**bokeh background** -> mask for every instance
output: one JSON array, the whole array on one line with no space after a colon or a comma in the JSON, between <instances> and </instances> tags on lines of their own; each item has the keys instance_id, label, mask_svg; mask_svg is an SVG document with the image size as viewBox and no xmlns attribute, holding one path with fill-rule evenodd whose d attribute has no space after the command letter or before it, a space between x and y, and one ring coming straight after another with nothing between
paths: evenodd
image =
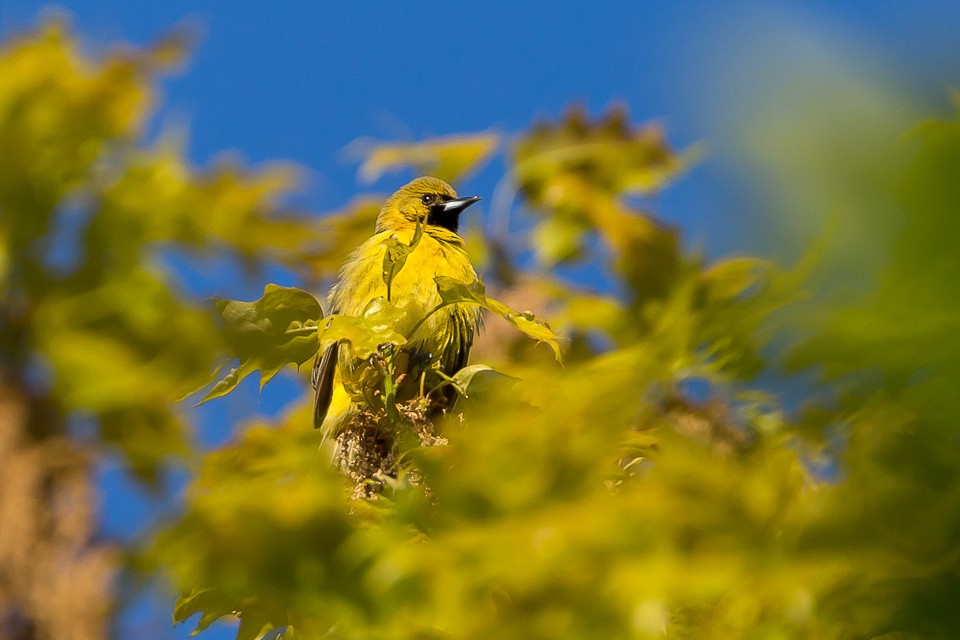
<instances>
[{"instance_id":1,"label":"bokeh background","mask_svg":"<svg viewBox=\"0 0 960 640\"><path fill-rule=\"evenodd\" d=\"M789 265L824 231L829 211L845 200L846 184L830 184L831 165L849 150L848 142L880 131L905 130L919 118L950 115L949 90L960 86L960 5L954 2L807 2L802 8L786 2L558 3L486 2L471 5L430 1L388 3L80 2L58 5L8 0L0 4L0 36L5 42L55 15L66 19L93 57L120 40L145 45L175 30L188 34L192 43L185 63L162 80L162 94L148 125L148 138L178 137L189 160L200 168L227 154L251 163L293 163L301 169L299 189L284 204L308 217L343 207L359 190L390 192L412 174L389 172L371 184L359 179L358 162L375 141L413 141L455 133L493 131L509 138L541 119L555 120L574 104L595 115L624 104L634 121L658 121L675 148L696 148L698 160L650 204L658 218L679 228L686 244L710 258L750 252ZM102 537L126 541L142 540L160 520L178 512L187 470L167 470L158 492L149 492L129 476L122 461L107 455L96 461ZM237 423L256 415L277 416L303 390L301 378L281 375L260 394L251 379L229 398L194 409L197 440L212 449L228 441ZM302 285L294 273L275 266L253 278L236 258L208 256L199 261L171 253L163 256L181 287L195 295L250 300L259 296L265 281ZM122 605L115 637L188 637L189 625L166 630L170 604L166 596L150 586ZM869 273L871 234L883 232L859 219L835 230L835 241L852 249L831 254L834 287L852 283ZM505 168L497 157L456 186L462 194L481 194L488 200L472 210L473 224L490 226L490 199ZM609 278L597 264L573 272L580 282L602 291L610 289ZM205 633L211 639L233 637L234 627L221 623Z\"/></svg>"}]
</instances>

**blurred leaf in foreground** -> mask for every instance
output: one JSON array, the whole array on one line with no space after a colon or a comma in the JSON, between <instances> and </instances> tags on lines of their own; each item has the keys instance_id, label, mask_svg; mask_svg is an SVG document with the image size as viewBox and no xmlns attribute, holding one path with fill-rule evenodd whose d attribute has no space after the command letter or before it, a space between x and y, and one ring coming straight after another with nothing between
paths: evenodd
<instances>
[{"instance_id":1,"label":"blurred leaf in foreground","mask_svg":"<svg viewBox=\"0 0 960 640\"><path fill-rule=\"evenodd\" d=\"M169 250L232 252L254 264L269 254L278 237L295 229L278 215L280 192L290 185L274 172L238 168L190 169L175 144L146 144L144 132L157 94L158 74L182 57L182 38L168 38L149 50L117 45L91 57L63 23L54 21L5 41L0 49L0 418L0 610L0 637L86 639L106 637L120 555L98 528L95 462L116 456L121 466L152 488L160 487L164 462L190 453L190 422L173 399L200 383L220 342L213 323L161 267L160 253Z\"/></svg>"},{"instance_id":2,"label":"blurred leaf in foreground","mask_svg":"<svg viewBox=\"0 0 960 640\"><path fill-rule=\"evenodd\" d=\"M487 161L499 144L499 136L493 133L478 133L480 134L448 136L417 143L370 143L366 141L355 142L354 146L371 146L364 154L365 158L359 170L360 178L365 182L373 182L385 173L407 167L414 167L419 175L427 175L434 176L451 183L459 182L466 174L474 171Z\"/></svg>"}]
</instances>

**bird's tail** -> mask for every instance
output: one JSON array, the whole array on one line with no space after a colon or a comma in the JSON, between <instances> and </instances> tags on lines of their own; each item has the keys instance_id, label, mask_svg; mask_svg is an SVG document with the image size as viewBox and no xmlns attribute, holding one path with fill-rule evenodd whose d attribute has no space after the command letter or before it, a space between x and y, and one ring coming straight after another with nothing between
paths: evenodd
<instances>
[{"instance_id":1,"label":"bird's tail","mask_svg":"<svg viewBox=\"0 0 960 640\"><path fill-rule=\"evenodd\" d=\"M342 384L336 384L333 388L327 412L319 428L324 440L329 437L333 438L340 434L358 412L358 408Z\"/></svg>"}]
</instances>

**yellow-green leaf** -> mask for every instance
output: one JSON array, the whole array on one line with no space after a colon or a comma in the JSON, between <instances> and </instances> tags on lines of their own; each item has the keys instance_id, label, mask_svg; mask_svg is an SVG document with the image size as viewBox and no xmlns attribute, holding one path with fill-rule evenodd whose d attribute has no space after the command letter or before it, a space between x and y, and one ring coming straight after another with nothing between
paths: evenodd
<instances>
[{"instance_id":1,"label":"yellow-green leaf","mask_svg":"<svg viewBox=\"0 0 960 640\"><path fill-rule=\"evenodd\" d=\"M327 318L319 332L319 345L321 349L344 340L350 342L353 356L357 358L365 358L376 352L381 345L389 343L399 346L406 343L406 338L395 329L402 324L408 313L406 309L398 307L379 296L367 304L361 316L332 315Z\"/></svg>"},{"instance_id":2,"label":"yellow-green leaf","mask_svg":"<svg viewBox=\"0 0 960 640\"><path fill-rule=\"evenodd\" d=\"M515 327L528 336L549 345L558 361L562 360L560 342L560 337L549 326L546 322L538 318L530 311L519 312L496 300L486 296L483 283L478 279L469 284L447 276L436 276L435 279L442 302L437 308L441 308L450 304L463 303L477 304L502 317Z\"/></svg>"},{"instance_id":3,"label":"yellow-green leaf","mask_svg":"<svg viewBox=\"0 0 960 640\"><path fill-rule=\"evenodd\" d=\"M479 133L479 134L451 136L433 139L418 143L390 143L373 146L366 154L366 158L359 170L361 179L366 182L373 182L386 172L413 166L419 173L431 175L449 181L456 181L485 162L496 149L499 143L499 135L492 133Z\"/></svg>"},{"instance_id":4,"label":"yellow-green leaf","mask_svg":"<svg viewBox=\"0 0 960 640\"><path fill-rule=\"evenodd\" d=\"M310 294L299 289L269 284L265 287L263 297L253 302L216 300L215 303L224 323L223 332L230 356L240 359L240 365L215 385L202 399L202 403L230 392L247 376L256 371L260 371L260 389L285 366L291 364L300 365L315 355L318 348L316 328L318 322L323 316L319 302Z\"/></svg>"}]
</instances>

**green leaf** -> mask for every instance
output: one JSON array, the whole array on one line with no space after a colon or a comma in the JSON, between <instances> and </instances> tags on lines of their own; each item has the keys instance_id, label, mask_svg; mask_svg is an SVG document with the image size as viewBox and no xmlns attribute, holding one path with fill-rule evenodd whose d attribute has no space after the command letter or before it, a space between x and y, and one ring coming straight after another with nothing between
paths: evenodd
<instances>
[{"instance_id":1,"label":"green leaf","mask_svg":"<svg viewBox=\"0 0 960 640\"><path fill-rule=\"evenodd\" d=\"M416 143L383 143L370 147L367 141L357 141L359 148L368 147L364 150L365 159L360 169L360 178L366 182L372 182L388 171L393 171L412 166L421 174L434 176L453 182L482 165L496 150L499 144L499 136L494 133L487 132L473 134L442 137Z\"/></svg>"},{"instance_id":2,"label":"green leaf","mask_svg":"<svg viewBox=\"0 0 960 640\"><path fill-rule=\"evenodd\" d=\"M436 276L435 281L438 287L438 292L442 301L433 311L451 304L462 303L477 304L502 317L515 327L528 336L549 345L558 361L562 360L559 336L550 328L548 324L529 311L519 312L496 300L486 296L484 284L478 279L468 284L448 276Z\"/></svg>"},{"instance_id":3,"label":"green leaf","mask_svg":"<svg viewBox=\"0 0 960 640\"><path fill-rule=\"evenodd\" d=\"M478 279L468 283L456 279L448 276L436 276L435 280L442 303L441 306L464 302L471 302L487 308L487 300L483 283Z\"/></svg>"},{"instance_id":4,"label":"green leaf","mask_svg":"<svg viewBox=\"0 0 960 640\"><path fill-rule=\"evenodd\" d=\"M550 191L572 177L592 191L611 193L651 194L662 188L693 159L679 154L669 147L660 128L656 125L636 126L629 123L627 112L615 107L606 115L592 120L582 109L574 108L557 124L545 123L517 141L513 149L518 183L525 194L535 204L543 204L557 195Z\"/></svg>"},{"instance_id":5,"label":"green leaf","mask_svg":"<svg viewBox=\"0 0 960 640\"><path fill-rule=\"evenodd\" d=\"M712 265L702 273L702 277L710 286L710 294L712 298L722 300L735 298L757 282L762 269L767 266L766 261L752 257L738 257L725 260Z\"/></svg>"},{"instance_id":6,"label":"green leaf","mask_svg":"<svg viewBox=\"0 0 960 640\"><path fill-rule=\"evenodd\" d=\"M224 324L223 331L230 356L240 359L240 365L232 370L205 395L199 404L229 393L247 376L256 371L260 371L260 389L285 366L292 363L299 366L315 355L318 349L317 323L323 316L319 302L310 294L299 289L268 284L261 299L251 302L216 300L215 304Z\"/></svg>"},{"instance_id":7,"label":"green leaf","mask_svg":"<svg viewBox=\"0 0 960 640\"><path fill-rule=\"evenodd\" d=\"M261 640L269 634L270 632L283 626L285 622L276 622L268 612L255 608L245 608L241 614L239 627L237 631L236 640Z\"/></svg>"},{"instance_id":8,"label":"green leaf","mask_svg":"<svg viewBox=\"0 0 960 640\"><path fill-rule=\"evenodd\" d=\"M181 595L176 602L173 611L173 624L185 623L191 617L198 613L202 614L195 628L191 631L191 635L195 635L204 630L217 620L234 613L230 607L223 606L215 590L207 588L194 588L189 593Z\"/></svg>"},{"instance_id":9,"label":"green leaf","mask_svg":"<svg viewBox=\"0 0 960 640\"><path fill-rule=\"evenodd\" d=\"M491 304L490 309L498 313L511 324L528 336L546 344L551 348L557 361L562 361L562 355L559 341L560 337L550 328L548 324L529 311L517 312L494 300L488 299Z\"/></svg>"},{"instance_id":10,"label":"green leaf","mask_svg":"<svg viewBox=\"0 0 960 640\"><path fill-rule=\"evenodd\" d=\"M384 242L385 250L383 261L382 277L387 289L387 300L392 300L392 283L395 277L403 267L409 255L412 251L410 246L398 240L395 235L389 238Z\"/></svg>"},{"instance_id":11,"label":"green leaf","mask_svg":"<svg viewBox=\"0 0 960 640\"><path fill-rule=\"evenodd\" d=\"M494 371L493 367L483 364L473 364L465 367L459 370L451 379L462 389L466 390L475 376L482 372Z\"/></svg>"},{"instance_id":12,"label":"green leaf","mask_svg":"<svg viewBox=\"0 0 960 640\"><path fill-rule=\"evenodd\" d=\"M400 242L395 234L383 242L386 249L384 255L382 277L387 289L387 302L391 301L392 295L392 282L405 264L409 256L422 238L425 226L418 220L414 235L409 245Z\"/></svg>"},{"instance_id":13,"label":"green leaf","mask_svg":"<svg viewBox=\"0 0 960 640\"><path fill-rule=\"evenodd\" d=\"M212 399L224 396L229 393L244 379L253 372L257 370L257 364L252 360L246 360L238 367L233 368L207 392L201 400L194 406L198 406Z\"/></svg>"},{"instance_id":14,"label":"green leaf","mask_svg":"<svg viewBox=\"0 0 960 640\"><path fill-rule=\"evenodd\" d=\"M407 315L408 311L387 301L382 296L372 300L365 308L361 316L332 315L328 317L319 333L319 347L323 349L342 340L350 342L353 356L357 358L365 358L376 352L381 344L390 343L400 346L406 343L406 338L395 329Z\"/></svg>"},{"instance_id":15,"label":"green leaf","mask_svg":"<svg viewBox=\"0 0 960 640\"><path fill-rule=\"evenodd\" d=\"M458 371L451 379L462 391L463 397L470 397L473 393L487 390L499 382L517 381L519 379L497 371L492 367L484 364L473 364L465 367Z\"/></svg>"},{"instance_id":16,"label":"green leaf","mask_svg":"<svg viewBox=\"0 0 960 640\"><path fill-rule=\"evenodd\" d=\"M531 238L532 244L540 263L546 266L550 266L570 260L575 260L581 256L588 228L583 222L573 221L558 216L554 216L545 219L533 229Z\"/></svg>"}]
</instances>

